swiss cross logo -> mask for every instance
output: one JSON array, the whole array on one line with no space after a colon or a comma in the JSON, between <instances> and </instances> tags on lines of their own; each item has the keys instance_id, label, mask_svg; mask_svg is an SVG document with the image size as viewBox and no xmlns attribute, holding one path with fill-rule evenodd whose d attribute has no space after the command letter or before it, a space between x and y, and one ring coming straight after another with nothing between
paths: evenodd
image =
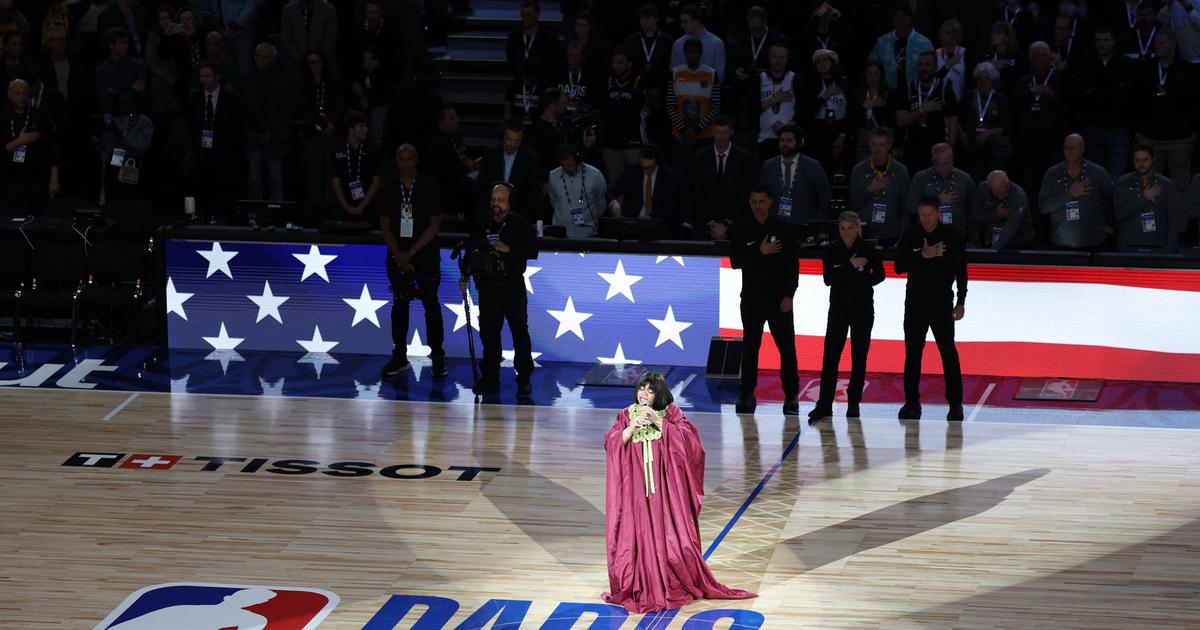
<instances>
[{"instance_id":1,"label":"swiss cross logo","mask_svg":"<svg viewBox=\"0 0 1200 630\"><path fill-rule=\"evenodd\" d=\"M183 457L181 456L146 454L132 454L125 462L120 465L120 468L131 469L143 469L163 470L170 469Z\"/></svg>"},{"instance_id":2,"label":"swiss cross logo","mask_svg":"<svg viewBox=\"0 0 1200 630\"><path fill-rule=\"evenodd\" d=\"M84 452L77 452L65 461L62 466L71 466L101 468L112 468L124 457L124 453L106 453Z\"/></svg>"},{"instance_id":3,"label":"swiss cross logo","mask_svg":"<svg viewBox=\"0 0 1200 630\"><path fill-rule=\"evenodd\" d=\"M144 588L132 594L96 626L94 630L219 630L229 628L271 630L314 630L341 601L334 593L313 588L195 583L170 583Z\"/></svg>"}]
</instances>

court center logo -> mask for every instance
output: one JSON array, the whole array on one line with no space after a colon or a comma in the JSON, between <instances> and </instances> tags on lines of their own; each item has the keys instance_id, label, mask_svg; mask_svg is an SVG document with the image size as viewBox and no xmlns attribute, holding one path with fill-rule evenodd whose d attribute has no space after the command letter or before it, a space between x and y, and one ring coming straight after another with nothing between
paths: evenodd
<instances>
[{"instance_id":1,"label":"court center logo","mask_svg":"<svg viewBox=\"0 0 1200 630\"><path fill-rule=\"evenodd\" d=\"M147 587L134 592L100 623L93 630L220 630L230 628L250 628L266 630L314 630L341 601L334 593L312 588L196 583L171 583Z\"/></svg>"}]
</instances>

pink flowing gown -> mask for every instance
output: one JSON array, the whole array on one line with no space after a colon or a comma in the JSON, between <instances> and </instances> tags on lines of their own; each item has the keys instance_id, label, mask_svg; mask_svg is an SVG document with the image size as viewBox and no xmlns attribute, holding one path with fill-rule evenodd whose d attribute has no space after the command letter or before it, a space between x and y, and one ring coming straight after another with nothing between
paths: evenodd
<instances>
[{"instance_id":1,"label":"pink flowing gown","mask_svg":"<svg viewBox=\"0 0 1200 630\"><path fill-rule=\"evenodd\" d=\"M668 407L662 426L662 437L652 443L654 492L647 497L643 458L643 445L632 440L623 445L621 434L630 421L627 409L620 412L605 438L607 458L606 517L607 556L610 590L602 596L605 602L620 605L632 613L643 613L681 607L697 599L744 599L756 597L754 593L726 587L717 581L703 559L698 524L704 493L703 483L705 454L699 435L677 406Z\"/></svg>"}]
</instances>

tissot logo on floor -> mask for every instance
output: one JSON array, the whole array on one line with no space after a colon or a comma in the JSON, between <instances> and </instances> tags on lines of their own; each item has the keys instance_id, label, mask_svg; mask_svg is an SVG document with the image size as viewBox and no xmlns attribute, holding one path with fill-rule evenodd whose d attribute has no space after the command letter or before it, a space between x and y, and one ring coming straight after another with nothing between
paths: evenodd
<instances>
[{"instance_id":1,"label":"tissot logo on floor","mask_svg":"<svg viewBox=\"0 0 1200 630\"><path fill-rule=\"evenodd\" d=\"M305 475L317 473L333 477L348 478L368 477L374 474L391 479L429 479L443 474L444 470L458 473L455 481L474 481L484 472L498 473L500 468L473 466L449 466L445 468L421 464L402 464L382 466L369 462L348 461L325 464L314 460L255 458L219 456L198 456L190 458L178 455L134 453L77 452L63 462L63 466L98 468L114 468L144 470L190 469L200 472L220 471L250 474L261 472L283 475ZM204 463L199 469L192 467L193 462Z\"/></svg>"}]
</instances>

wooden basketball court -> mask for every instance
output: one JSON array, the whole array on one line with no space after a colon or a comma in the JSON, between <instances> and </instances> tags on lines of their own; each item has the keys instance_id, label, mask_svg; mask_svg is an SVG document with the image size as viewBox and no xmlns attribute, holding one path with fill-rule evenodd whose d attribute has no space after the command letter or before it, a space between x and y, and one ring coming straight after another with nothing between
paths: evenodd
<instances>
[{"instance_id":1,"label":"wooden basketball court","mask_svg":"<svg viewBox=\"0 0 1200 630\"><path fill-rule=\"evenodd\" d=\"M755 418L691 413L708 453L702 540L714 548L709 564L724 583L760 593L755 601L694 603L672 617L631 615L623 621L553 621L562 602L598 604L607 584L604 550L602 436L612 422L614 411L267 397L233 397L5 389L0 420L0 628L93 628L132 592L156 584L187 582L315 587L336 593L341 601L320 628L517 627L461 624L491 600L529 601L520 628L729 628L731 619L706 624L702 612L717 609L753 609L765 628L1132 628L1195 627L1200 619L1200 431L896 420L887 418L839 419L813 427L769 409ZM417 622L425 608L418 605L393 624L380 613L393 595L447 598L459 604L449 623Z\"/></svg>"}]
</instances>

